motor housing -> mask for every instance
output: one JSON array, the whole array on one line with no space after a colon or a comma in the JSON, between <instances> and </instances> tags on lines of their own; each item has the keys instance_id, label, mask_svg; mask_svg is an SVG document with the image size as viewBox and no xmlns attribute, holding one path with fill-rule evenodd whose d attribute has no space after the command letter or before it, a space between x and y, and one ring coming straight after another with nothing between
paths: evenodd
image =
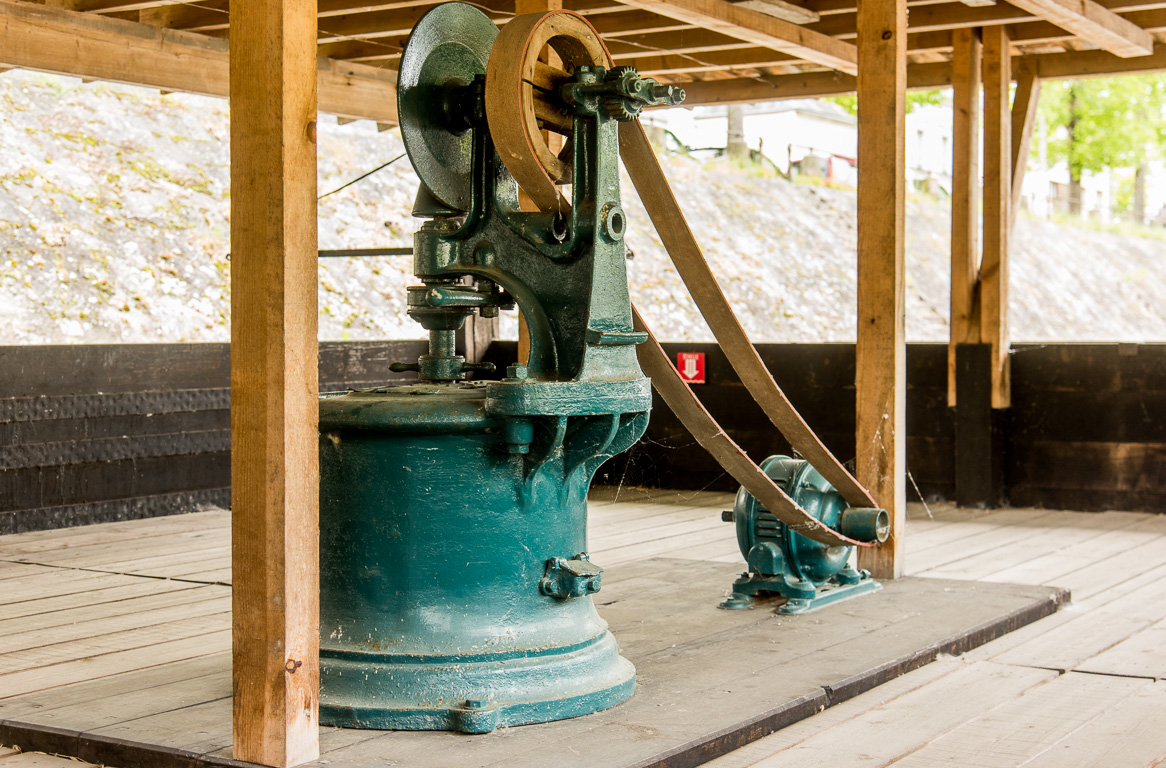
<instances>
[{"instance_id":1,"label":"motor housing","mask_svg":"<svg viewBox=\"0 0 1166 768\"><path fill-rule=\"evenodd\" d=\"M724 512L721 519L735 523L738 545L750 569L734 582L732 593L720 606L727 609L751 608L757 596L778 596L786 599L777 611L788 614L801 613L836 601L882 589L869 572L857 570L850 565L854 547L825 545L801 535L763 508L744 487L737 494L733 510ZM884 541L889 531L889 517L884 509L851 508L832 485L806 461L775 454L762 462L759 467L791 498L816 519L849 537L864 541Z\"/></svg>"}]
</instances>

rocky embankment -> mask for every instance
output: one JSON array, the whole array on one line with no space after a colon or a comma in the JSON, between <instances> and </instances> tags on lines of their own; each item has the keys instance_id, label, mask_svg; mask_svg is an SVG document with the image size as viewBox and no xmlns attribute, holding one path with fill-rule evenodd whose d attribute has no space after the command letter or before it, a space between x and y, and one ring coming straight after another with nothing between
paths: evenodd
<instances>
[{"instance_id":1,"label":"rocky embankment","mask_svg":"<svg viewBox=\"0 0 1166 768\"><path fill-rule=\"evenodd\" d=\"M229 126L225 101L13 71L0 75L0 236L0 314L10 344L224 341L229 338ZM685 157L666 157L664 167L722 285L754 341L777 342L848 341L855 337L855 193L720 170ZM1166 340L1166 241L1120 236L1021 219L1014 234L1010 300L1012 337L1017 341ZM320 338L325 339L415 338L424 334L405 314L403 287L410 282L408 257L322 260L320 267ZM409 214L417 182L406 158L319 202L319 247L325 249L409 245L415 223ZM947 339L949 210L941 204L911 202L907 222L907 334L912 342ZM711 340L628 183L629 266L633 296L659 337L669 340ZM319 130L319 187L321 195L403 153L399 135L364 122L340 125L324 115ZM512 316L503 323L504 335L514 335L516 324Z\"/></svg>"}]
</instances>

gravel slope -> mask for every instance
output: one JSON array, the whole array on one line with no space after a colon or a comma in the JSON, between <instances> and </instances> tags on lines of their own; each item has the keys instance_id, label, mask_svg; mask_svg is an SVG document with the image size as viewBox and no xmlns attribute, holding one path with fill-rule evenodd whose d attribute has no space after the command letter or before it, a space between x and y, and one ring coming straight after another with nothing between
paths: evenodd
<instances>
[{"instance_id":1,"label":"gravel slope","mask_svg":"<svg viewBox=\"0 0 1166 768\"><path fill-rule=\"evenodd\" d=\"M229 339L229 134L226 102L14 71L0 76L0 231L0 315L10 344L217 341ZM757 342L853 341L855 320L855 195L851 192L708 168L688 158L669 157L664 164L693 228L747 330ZM1119 236L1022 219L1014 234L1010 305L1013 338L1018 341L1166 341L1166 241ZM408 257L322 261L320 269L320 335L323 340L421 337L421 329L404 315L404 286L410 282ZM405 159L320 202L320 248L409 245L415 224L409 213L417 181ZM907 207L907 334L911 341L944 341L947 333L949 212L943 205L912 201ZM632 293L659 336L671 340L710 340L633 192L626 183ZM367 121L340 126L325 116L320 123L319 189L324 193L402 153L398 132L377 133ZM504 336L516 332L513 316L503 323Z\"/></svg>"}]
</instances>

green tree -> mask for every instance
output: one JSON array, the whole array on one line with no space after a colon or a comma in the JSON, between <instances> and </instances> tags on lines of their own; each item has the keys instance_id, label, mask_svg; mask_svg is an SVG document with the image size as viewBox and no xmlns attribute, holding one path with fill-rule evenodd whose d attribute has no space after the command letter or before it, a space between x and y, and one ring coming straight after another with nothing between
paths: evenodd
<instances>
[{"instance_id":1,"label":"green tree","mask_svg":"<svg viewBox=\"0 0 1166 768\"><path fill-rule=\"evenodd\" d=\"M950 103L950 89L925 91L921 90L908 91L906 95L906 110L909 114L920 106L929 105L943 106ZM857 95L848 95L847 96L829 97L824 100L839 105L852 115L857 115Z\"/></svg>"},{"instance_id":2,"label":"green tree","mask_svg":"<svg viewBox=\"0 0 1166 768\"><path fill-rule=\"evenodd\" d=\"M1121 77L1057 81L1043 84L1039 108L1050 133L1048 151L1050 161L1065 161L1069 170L1071 183L1070 208L1075 214L1080 212L1080 185L1083 172L1099 172L1106 168L1133 168L1143 175L1146 164L1166 143L1166 79L1159 74ZM1143 212L1135 211L1135 216L1141 216Z\"/></svg>"}]
</instances>

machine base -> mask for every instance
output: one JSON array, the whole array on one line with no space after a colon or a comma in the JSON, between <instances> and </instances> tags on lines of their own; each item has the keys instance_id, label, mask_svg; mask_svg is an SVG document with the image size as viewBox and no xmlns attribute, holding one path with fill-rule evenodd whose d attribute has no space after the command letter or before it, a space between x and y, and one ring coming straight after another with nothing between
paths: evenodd
<instances>
[{"instance_id":1,"label":"machine base","mask_svg":"<svg viewBox=\"0 0 1166 768\"><path fill-rule=\"evenodd\" d=\"M728 610L741 610L753 607L758 594L771 594L786 597L786 601L776 611L782 614L800 614L851 598L881 590L881 584L864 571L858 580L850 583L827 582L814 590L812 596L802 589L795 591L790 589L783 576L765 577L755 574L744 574L734 582L733 593L718 606Z\"/></svg>"},{"instance_id":2,"label":"machine base","mask_svg":"<svg viewBox=\"0 0 1166 768\"><path fill-rule=\"evenodd\" d=\"M632 696L636 683L634 666L619 655L613 634L606 632L575 646L547 649L440 657L322 650L320 720L322 725L393 730L452 730L468 733L487 733L498 727L546 722L584 715L620 704Z\"/></svg>"}]
</instances>

